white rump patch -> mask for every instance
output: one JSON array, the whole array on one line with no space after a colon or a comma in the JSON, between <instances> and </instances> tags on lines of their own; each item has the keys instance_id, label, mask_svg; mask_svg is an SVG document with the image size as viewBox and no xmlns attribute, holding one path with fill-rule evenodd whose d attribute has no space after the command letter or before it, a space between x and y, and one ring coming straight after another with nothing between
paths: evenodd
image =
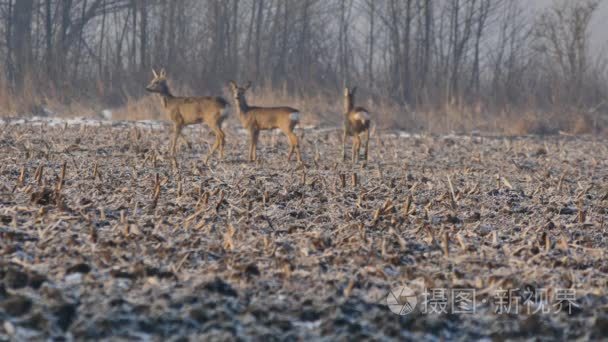
<instances>
[{"instance_id":1,"label":"white rump patch","mask_svg":"<svg viewBox=\"0 0 608 342\"><path fill-rule=\"evenodd\" d=\"M228 108L224 108L221 112L221 115L219 115L223 118L226 118L228 116L229 112Z\"/></svg>"},{"instance_id":2,"label":"white rump patch","mask_svg":"<svg viewBox=\"0 0 608 342\"><path fill-rule=\"evenodd\" d=\"M358 112L357 111L354 115L354 118L357 120L365 122L366 121L370 120L370 116L368 112L362 111Z\"/></svg>"},{"instance_id":3,"label":"white rump patch","mask_svg":"<svg viewBox=\"0 0 608 342\"><path fill-rule=\"evenodd\" d=\"M294 112L290 113L290 120L293 121L299 121L299 112Z\"/></svg>"},{"instance_id":4,"label":"white rump patch","mask_svg":"<svg viewBox=\"0 0 608 342\"><path fill-rule=\"evenodd\" d=\"M100 115L102 119L107 120L111 120L113 116L113 112L112 111L108 109L105 109L101 111Z\"/></svg>"}]
</instances>

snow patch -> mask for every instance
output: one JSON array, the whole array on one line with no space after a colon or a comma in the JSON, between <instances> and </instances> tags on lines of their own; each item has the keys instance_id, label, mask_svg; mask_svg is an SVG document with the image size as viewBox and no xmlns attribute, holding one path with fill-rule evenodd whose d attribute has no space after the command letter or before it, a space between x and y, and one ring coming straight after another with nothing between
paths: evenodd
<instances>
[{"instance_id":1,"label":"snow patch","mask_svg":"<svg viewBox=\"0 0 608 342\"><path fill-rule=\"evenodd\" d=\"M419 139L423 137L421 134L415 134L405 131L398 131L397 134L399 138L412 138Z\"/></svg>"},{"instance_id":2,"label":"snow patch","mask_svg":"<svg viewBox=\"0 0 608 342\"><path fill-rule=\"evenodd\" d=\"M22 118L0 118L0 125L7 126L13 126L28 125L36 127L41 126L53 127L76 126L100 127L101 126L124 127L130 127L134 126L139 128L154 129L162 129L169 124L168 122L153 120L125 121L115 121L108 119L78 117L70 118L63 118L39 116L32 116L34 117ZM107 111L104 115L111 115L111 111Z\"/></svg>"},{"instance_id":3,"label":"snow patch","mask_svg":"<svg viewBox=\"0 0 608 342\"><path fill-rule=\"evenodd\" d=\"M81 273L72 273L66 276L65 277L65 281L69 284L79 284L82 282L83 276Z\"/></svg>"}]
</instances>

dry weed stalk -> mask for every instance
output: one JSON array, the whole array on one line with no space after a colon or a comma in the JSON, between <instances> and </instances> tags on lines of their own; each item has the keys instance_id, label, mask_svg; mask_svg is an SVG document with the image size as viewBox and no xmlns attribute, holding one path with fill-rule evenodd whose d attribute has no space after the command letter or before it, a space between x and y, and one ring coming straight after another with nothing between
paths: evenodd
<instances>
[{"instance_id":1,"label":"dry weed stalk","mask_svg":"<svg viewBox=\"0 0 608 342\"><path fill-rule=\"evenodd\" d=\"M356 284L356 276L351 278L350 278L348 283L343 292L345 298L349 298Z\"/></svg>"},{"instance_id":2,"label":"dry weed stalk","mask_svg":"<svg viewBox=\"0 0 608 342\"><path fill-rule=\"evenodd\" d=\"M468 250L468 248L464 240L464 239L460 233L459 232L456 236L458 242L463 252L467 252Z\"/></svg>"},{"instance_id":3,"label":"dry weed stalk","mask_svg":"<svg viewBox=\"0 0 608 342\"><path fill-rule=\"evenodd\" d=\"M557 187L557 192L561 194L563 182L566 175L566 172L565 172L560 176Z\"/></svg>"},{"instance_id":4,"label":"dry weed stalk","mask_svg":"<svg viewBox=\"0 0 608 342\"><path fill-rule=\"evenodd\" d=\"M503 176L502 179L502 181L505 187L506 187L510 190L513 190L513 186L511 184L507 179L507 178Z\"/></svg>"},{"instance_id":5,"label":"dry weed stalk","mask_svg":"<svg viewBox=\"0 0 608 342\"><path fill-rule=\"evenodd\" d=\"M584 206L584 201L582 197L580 197L578 203L578 213L577 218L578 216L578 222L581 224L585 223L586 219L586 212Z\"/></svg>"},{"instance_id":6,"label":"dry weed stalk","mask_svg":"<svg viewBox=\"0 0 608 342\"><path fill-rule=\"evenodd\" d=\"M152 196L152 201L149 206L149 212L153 212L156 208L160 197L161 187L160 177L158 173L156 173L154 178Z\"/></svg>"},{"instance_id":7,"label":"dry weed stalk","mask_svg":"<svg viewBox=\"0 0 608 342\"><path fill-rule=\"evenodd\" d=\"M339 174L340 186L343 190L346 186L346 178L345 174L341 173Z\"/></svg>"},{"instance_id":8,"label":"dry weed stalk","mask_svg":"<svg viewBox=\"0 0 608 342\"><path fill-rule=\"evenodd\" d=\"M228 250L233 251L235 247L234 240L234 236L236 232L235 227L231 224L229 224L228 227L227 231L224 235L224 240L223 245L224 249Z\"/></svg>"},{"instance_id":9,"label":"dry weed stalk","mask_svg":"<svg viewBox=\"0 0 608 342\"><path fill-rule=\"evenodd\" d=\"M452 209L456 210L457 208L457 201L454 189L450 176L447 176L447 180L448 186L450 193L450 197Z\"/></svg>"},{"instance_id":10,"label":"dry weed stalk","mask_svg":"<svg viewBox=\"0 0 608 342\"><path fill-rule=\"evenodd\" d=\"M447 231L444 231L442 238L442 246L443 252L445 257L449 257L449 236Z\"/></svg>"},{"instance_id":11,"label":"dry weed stalk","mask_svg":"<svg viewBox=\"0 0 608 342\"><path fill-rule=\"evenodd\" d=\"M266 190L264 190L262 198L262 202L264 206L267 206L269 202L269 192Z\"/></svg>"},{"instance_id":12,"label":"dry weed stalk","mask_svg":"<svg viewBox=\"0 0 608 342\"><path fill-rule=\"evenodd\" d=\"M22 166L20 169L20 174L18 180L18 187L22 187L24 185L25 179L25 166Z\"/></svg>"},{"instance_id":13,"label":"dry weed stalk","mask_svg":"<svg viewBox=\"0 0 608 342\"><path fill-rule=\"evenodd\" d=\"M221 206L224 202L224 197L225 195L223 190L220 190L219 194L219 198L217 203L215 207L215 212L217 213L219 210Z\"/></svg>"},{"instance_id":14,"label":"dry weed stalk","mask_svg":"<svg viewBox=\"0 0 608 342\"><path fill-rule=\"evenodd\" d=\"M65 182L65 178L66 170L67 163L64 161L61 168L59 180L58 180L56 188L56 192L59 193L62 189Z\"/></svg>"},{"instance_id":15,"label":"dry weed stalk","mask_svg":"<svg viewBox=\"0 0 608 342\"><path fill-rule=\"evenodd\" d=\"M95 161L93 167L92 176L93 180L100 180L101 182L102 178L101 175L98 169L98 163L99 162Z\"/></svg>"},{"instance_id":16,"label":"dry weed stalk","mask_svg":"<svg viewBox=\"0 0 608 342\"><path fill-rule=\"evenodd\" d=\"M403 215L406 219L410 214L410 210L413 199L412 195L410 194L408 194L405 203L403 207Z\"/></svg>"},{"instance_id":17,"label":"dry weed stalk","mask_svg":"<svg viewBox=\"0 0 608 342\"><path fill-rule=\"evenodd\" d=\"M40 185L42 184L43 175L44 171L44 165L40 164L37 168L35 173L34 178L37 184Z\"/></svg>"}]
</instances>

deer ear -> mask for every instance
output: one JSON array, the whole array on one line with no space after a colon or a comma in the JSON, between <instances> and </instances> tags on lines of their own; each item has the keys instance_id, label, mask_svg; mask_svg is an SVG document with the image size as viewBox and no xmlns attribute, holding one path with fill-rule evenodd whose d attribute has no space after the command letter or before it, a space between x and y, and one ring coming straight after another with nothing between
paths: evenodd
<instances>
[{"instance_id":1,"label":"deer ear","mask_svg":"<svg viewBox=\"0 0 608 342\"><path fill-rule=\"evenodd\" d=\"M162 77L166 77L166 72L164 68L162 70L161 68L160 75Z\"/></svg>"},{"instance_id":2,"label":"deer ear","mask_svg":"<svg viewBox=\"0 0 608 342\"><path fill-rule=\"evenodd\" d=\"M235 81L231 80L230 79L229 84L230 88L233 90L237 89L238 87Z\"/></svg>"},{"instance_id":3,"label":"deer ear","mask_svg":"<svg viewBox=\"0 0 608 342\"><path fill-rule=\"evenodd\" d=\"M153 68L152 71L154 78L158 78L158 74L157 73Z\"/></svg>"}]
</instances>

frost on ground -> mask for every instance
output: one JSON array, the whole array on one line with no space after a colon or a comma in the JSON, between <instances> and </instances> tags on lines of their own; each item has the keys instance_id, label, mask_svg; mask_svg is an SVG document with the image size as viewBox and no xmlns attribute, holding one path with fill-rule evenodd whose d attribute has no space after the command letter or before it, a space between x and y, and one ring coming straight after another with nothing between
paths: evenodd
<instances>
[{"instance_id":1,"label":"frost on ground","mask_svg":"<svg viewBox=\"0 0 608 342\"><path fill-rule=\"evenodd\" d=\"M396 132L373 135L368 165L353 165L339 161L341 139L339 130L301 130L305 166L285 162L286 141L280 134L261 134L258 164L245 163L247 139L233 127L228 128L226 161L204 165L201 161L213 139L207 129L194 128L186 132L193 149L183 143L176 160L166 154L171 125L79 121L38 123L34 121L0 124L0 334L0 339L36 339L65 336L72 339L127 338L131 339L230 338L315 339L339 340L365 338L440 340L451 339L600 338L608 334L608 277L606 211L608 195L608 150L606 141L583 137L512 138L407 136ZM405 284L419 296L415 311L399 317L385 305L388 293ZM475 304L473 313L454 313L452 289L474 289ZM501 291L519 289L548 297L524 304L525 292L513 292L506 300ZM566 291L571 308L554 306L557 292ZM429 303L422 295L424 289L435 291ZM537 309L550 304L550 313Z\"/></svg>"},{"instance_id":2,"label":"frost on ground","mask_svg":"<svg viewBox=\"0 0 608 342\"><path fill-rule=\"evenodd\" d=\"M27 126L34 127L36 126L74 128L74 126L82 127L86 126L93 127L111 126L112 127L123 126L153 129L155 128L159 129L170 123L166 122L153 120L123 121L112 121L111 119L112 115L110 111L104 110L100 115L101 119L97 118L82 117L66 118L47 116L36 116L24 118L0 118L0 126L8 127L19 126Z\"/></svg>"}]
</instances>

